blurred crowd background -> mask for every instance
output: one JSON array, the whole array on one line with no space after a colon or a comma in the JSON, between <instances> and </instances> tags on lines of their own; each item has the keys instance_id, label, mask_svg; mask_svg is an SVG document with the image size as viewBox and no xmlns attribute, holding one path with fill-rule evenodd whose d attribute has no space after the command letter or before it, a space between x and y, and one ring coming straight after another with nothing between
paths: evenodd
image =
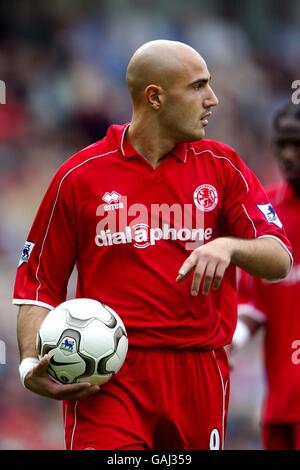
<instances>
[{"instance_id":1,"label":"blurred crowd background","mask_svg":"<svg viewBox=\"0 0 300 470\"><path fill-rule=\"evenodd\" d=\"M162 38L184 41L197 49L205 58L212 76L212 85L220 101L207 129L207 137L231 144L266 185L278 179L279 175L273 159L270 132L273 112L292 94L291 83L300 77L300 3L296 0L254 0L242 2L223 0L91 0L13 0L0 3L0 79L6 83L6 104L0 105L0 339L6 345L6 364L0 364L0 449L60 449L64 446L60 404L34 395L22 388L18 375L18 356L15 331L17 308L10 305L14 275L25 239L42 196L54 172L61 163L78 150L103 136L109 124L128 121L131 109L124 77L127 63L135 49L147 41ZM227 441L227 449L259 449L259 419L263 380L258 337L241 355L232 374L232 392Z\"/></svg>"}]
</instances>

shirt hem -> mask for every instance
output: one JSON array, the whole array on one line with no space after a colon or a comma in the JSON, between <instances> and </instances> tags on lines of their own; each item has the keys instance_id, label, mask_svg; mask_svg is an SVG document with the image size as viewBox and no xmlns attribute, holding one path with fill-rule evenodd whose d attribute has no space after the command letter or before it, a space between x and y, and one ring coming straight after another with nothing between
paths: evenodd
<instances>
[{"instance_id":1,"label":"shirt hem","mask_svg":"<svg viewBox=\"0 0 300 470\"><path fill-rule=\"evenodd\" d=\"M54 309L54 306L51 305L44 302L32 300L30 299L13 299L12 304L15 305L34 305L47 308L47 309L52 310Z\"/></svg>"}]
</instances>

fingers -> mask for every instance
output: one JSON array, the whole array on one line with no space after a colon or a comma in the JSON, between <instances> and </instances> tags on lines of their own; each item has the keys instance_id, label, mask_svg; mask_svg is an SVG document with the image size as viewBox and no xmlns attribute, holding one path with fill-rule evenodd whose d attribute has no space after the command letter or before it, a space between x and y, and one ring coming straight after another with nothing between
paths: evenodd
<instances>
[{"instance_id":1,"label":"fingers","mask_svg":"<svg viewBox=\"0 0 300 470\"><path fill-rule=\"evenodd\" d=\"M208 295L211 290L217 290L220 286L224 276L226 269L226 264L222 263L217 264L214 262L210 262L207 264L204 262L199 262L195 270L191 290L191 295L195 296L199 294L200 287L202 283L202 288L201 293L204 295Z\"/></svg>"},{"instance_id":2,"label":"fingers","mask_svg":"<svg viewBox=\"0 0 300 470\"><path fill-rule=\"evenodd\" d=\"M80 400L89 396L99 391L101 386L86 382L71 384L61 384L60 382L56 381L48 374L49 356L45 355L26 377L26 387L34 392L47 397L58 400Z\"/></svg>"},{"instance_id":3,"label":"fingers","mask_svg":"<svg viewBox=\"0 0 300 470\"><path fill-rule=\"evenodd\" d=\"M207 295L212 290L217 290L220 286L225 272L231 261L232 255L234 251L234 245L230 239L220 237L214 240L195 249L185 261L180 268L176 281L180 282L184 280L194 271L191 288L191 295L196 296L199 294L200 288L203 295Z\"/></svg>"},{"instance_id":4,"label":"fingers","mask_svg":"<svg viewBox=\"0 0 300 470\"><path fill-rule=\"evenodd\" d=\"M69 385L61 384L55 384L52 391L52 397L58 400L80 400L100 391L100 385L92 385L88 383L78 383Z\"/></svg>"},{"instance_id":5,"label":"fingers","mask_svg":"<svg viewBox=\"0 0 300 470\"><path fill-rule=\"evenodd\" d=\"M191 295L193 296L197 296L199 292L200 286L202 282L203 276L206 270L206 265L205 261L200 259L195 269L195 271L193 277L191 288Z\"/></svg>"},{"instance_id":6,"label":"fingers","mask_svg":"<svg viewBox=\"0 0 300 470\"><path fill-rule=\"evenodd\" d=\"M215 263L209 263L206 268L203 281L202 290L202 294L204 295L208 295L215 278L216 267Z\"/></svg>"},{"instance_id":7,"label":"fingers","mask_svg":"<svg viewBox=\"0 0 300 470\"><path fill-rule=\"evenodd\" d=\"M89 383L90 387L80 391L76 399L80 400L88 397L89 396L94 394L100 391L101 387L98 385L90 385Z\"/></svg>"},{"instance_id":8,"label":"fingers","mask_svg":"<svg viewBox=\"0 0 300 470\"><path fill-rule=\"evenodd\" d=\"M212 288L213 290L217 290L220 286L224 276L227 266L225 263L221 263L219 264L218 264L215 271L213 283Z\"/></svg>"},{"instance_id":9,"label":"fingers","mask_svg":"<svg viewBox=\"0 0 300 470\"><path fill-rule=\"evenodd\" d=\"M209 261L200 258L196 264L193 277L191 288L191 295L196 297L199 293L200 287L202 285L201 293L204 295L208 295L211 290L217 290L220 286L226 270L227 264L223 262ZM191 272L193 268L194 264L194 259L190 260L187 258L188 263L184 263L175 281L179 282L183 281Z\"/></svg>"},{"instance_id":10,"label":"fingers","mask_svg":"<svg viewBox=\"0 0 300 470\"><path fill-rule=\"evenodd\" d=\"M176 281L179 282L183 281L191 272L193 269L197 264L197 255L193 252L185 261L179 270L178 277L177 275Z\"/></svg>"},{"instance_id":11,"label":"fingers","mask_svg":"<svg viewBox=\"0 0 300 470\"><path fill-rule=\"evenodd\" d=\"M39 377L47 374L48 367L50 358L49 357L46 353L39 362L34 368L32 372L33 376L37 376Z\"/></svg>"}]
</instances>

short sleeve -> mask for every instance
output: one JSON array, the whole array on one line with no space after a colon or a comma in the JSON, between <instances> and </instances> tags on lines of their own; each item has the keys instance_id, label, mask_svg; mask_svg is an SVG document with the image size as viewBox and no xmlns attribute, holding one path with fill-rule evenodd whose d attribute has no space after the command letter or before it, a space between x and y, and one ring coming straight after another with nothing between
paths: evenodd
<instances>
[{"instance_id":1,"label":"short sleeve","mask_svg":"<svg viewBox=\"0 0 300 470\"><path fill-rule=\"evenodd\" d=\"M226 231L232 236L240 238L249 239L264 237L272 237L277 239L285 248L292 259L290 244L286 236L283 226L267 196L259 180L254 174L242 161L236 154L235 158L230 161L230 172L227 173L226 187L224 201L224 208Z\"/></svg>"},{"instance_id":2,"label":"short sleeve","mask_svg":"<svg viewBox=\"0 0 300 470\"><path fill-rule=\"evenodd\" d=\"M74 266L76 258L77 234L74 205L73 188L63 171L59 170L52 180L40 206L22 252L21 257L17 271L14 289L14 304L34 304L50 308L54 307L66 299L68 281Z\"/></svg>"}]
</instances>

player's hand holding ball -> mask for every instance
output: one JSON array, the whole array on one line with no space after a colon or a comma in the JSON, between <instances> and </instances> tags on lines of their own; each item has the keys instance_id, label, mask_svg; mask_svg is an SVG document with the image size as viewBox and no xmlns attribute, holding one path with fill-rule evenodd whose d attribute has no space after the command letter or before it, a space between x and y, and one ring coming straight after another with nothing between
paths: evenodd
<instances>
[{"instance_id":1,"label":"player's hand holding ball","mask_svg":"<svg viewBox=\"0 0 300 470\"><path fill-rule=\"evenodd\" d=\"M115 311L103 304L93 299L74 299L61 304L49 313L41 325L37 338L37 349L40 361L25 377L25 386L35 392L55 399L80 399L98 391L101 385L109 381L120 369L124 362L127 353L128 343L126 331L122 321Z\"/></svg>"}]
</instances>

